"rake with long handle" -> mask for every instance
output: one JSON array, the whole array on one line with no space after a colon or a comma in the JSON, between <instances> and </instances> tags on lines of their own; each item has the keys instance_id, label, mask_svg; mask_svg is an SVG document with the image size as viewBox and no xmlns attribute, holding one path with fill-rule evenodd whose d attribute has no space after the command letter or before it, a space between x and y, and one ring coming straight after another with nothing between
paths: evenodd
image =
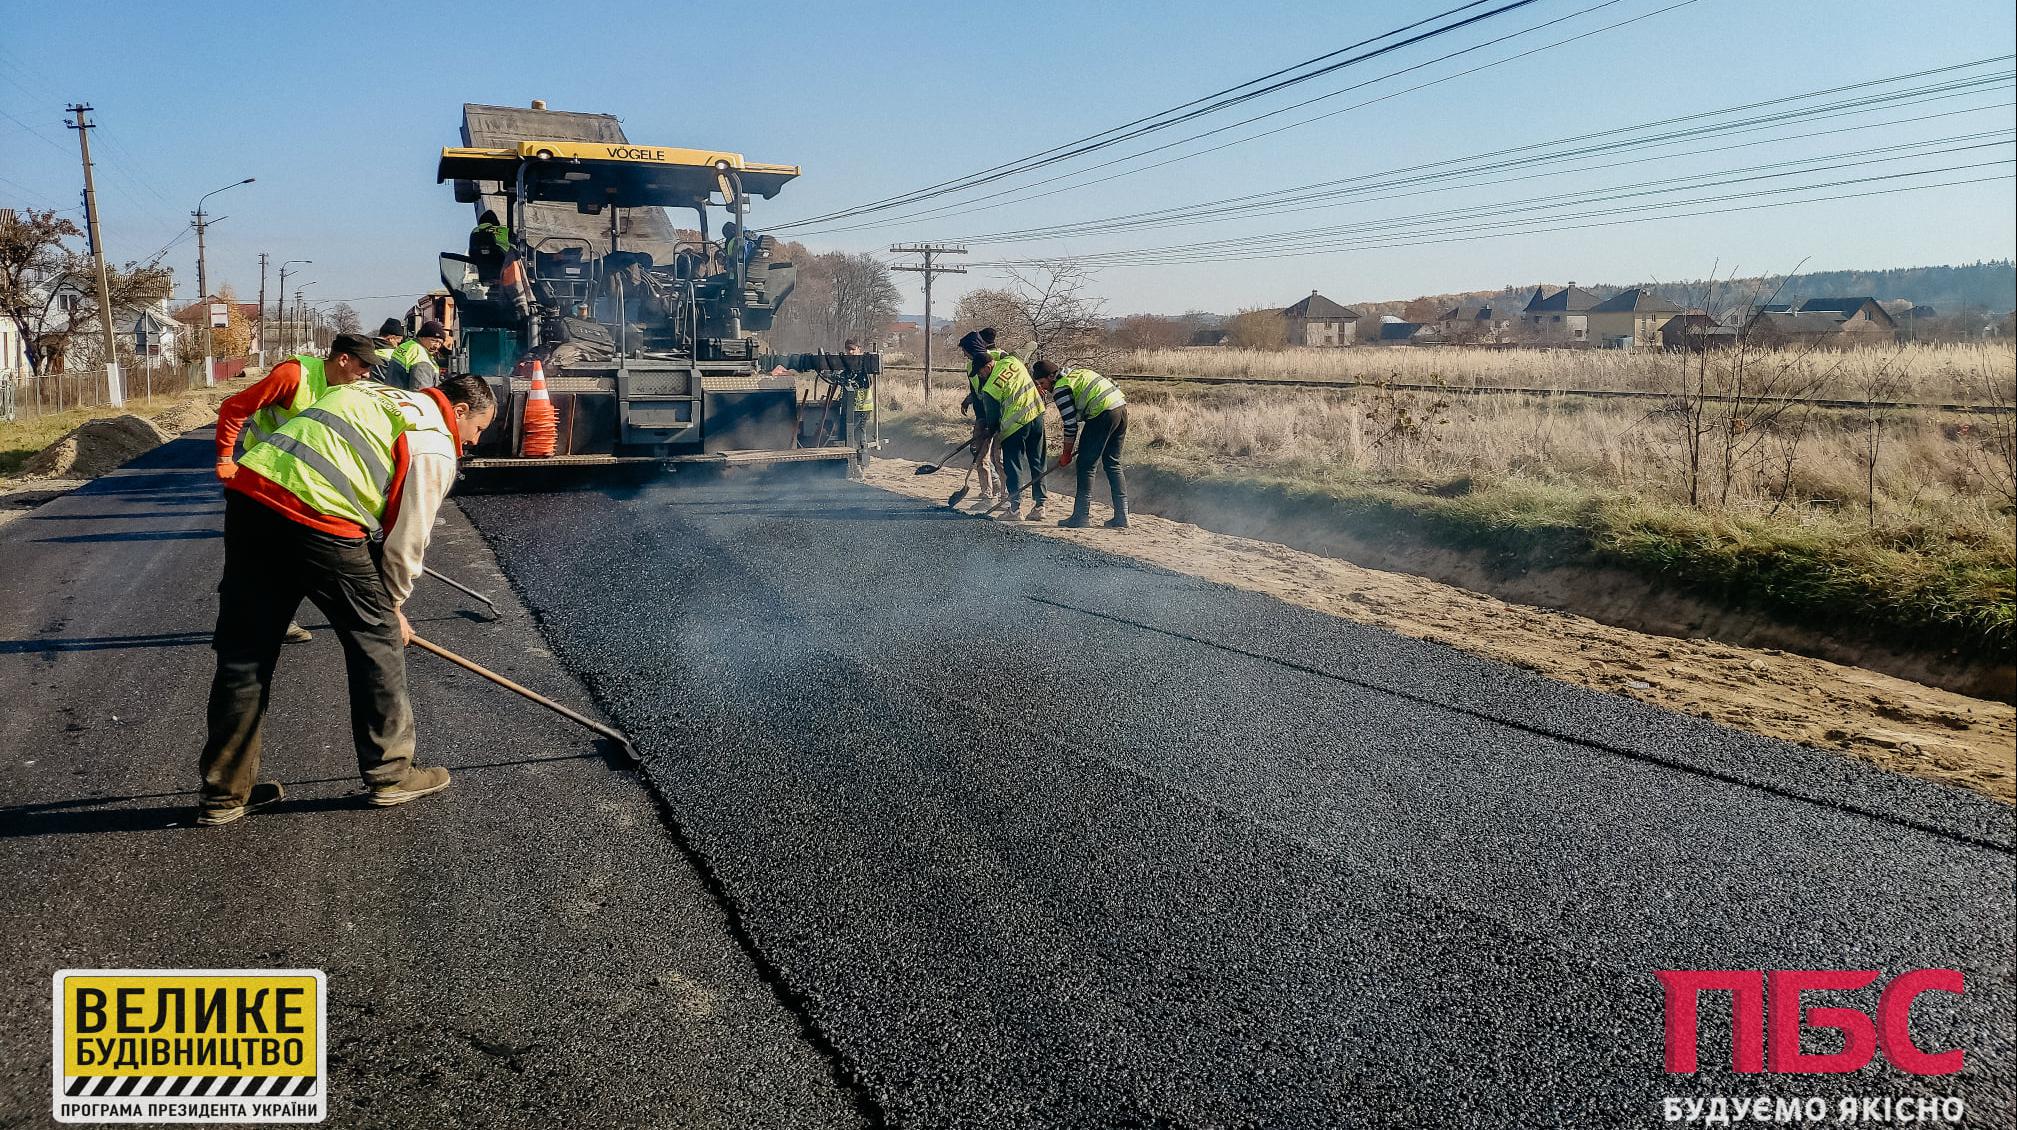
<instances>
[{"instance_id":1,"label":"rake with long handle","mask_svg":"<svg viewBox=\"0 0 2017 1130\"><path fill-rule=\"evenodd\" d=\"M410 638L411 644L465 669L569 719L614 742L631 764L638 764L640 759L636 749L628 737L616 729L588 717L529 689L456 653L431 642L416 634Z\"/></svg>"}]
</instances>

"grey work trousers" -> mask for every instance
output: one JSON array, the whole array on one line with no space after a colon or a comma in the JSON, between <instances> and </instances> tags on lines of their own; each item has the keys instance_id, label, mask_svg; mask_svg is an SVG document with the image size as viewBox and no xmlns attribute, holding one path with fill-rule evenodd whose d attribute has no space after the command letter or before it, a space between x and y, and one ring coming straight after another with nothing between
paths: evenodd
<instances>
[{"instance_id":1,"label":"grey work trousers","mask_svg":"<svg viewBox=\"0 0 2017 1130\"><path fill-rule=\"evenodd\" d=\"M225 561L213 647L218 659L207 711L208 737L200 759L202 806L224 809L245 803L260 774L263 720L286 630L304 596L327 616L344 650L352 730L360 774L368 786L399 784L410 771L416 740L397 614L366 540L342 538L311 529L244 495L226 490ZM303 716L293 728L312 732L316 720Z\"/></svg>"}]
</instances>

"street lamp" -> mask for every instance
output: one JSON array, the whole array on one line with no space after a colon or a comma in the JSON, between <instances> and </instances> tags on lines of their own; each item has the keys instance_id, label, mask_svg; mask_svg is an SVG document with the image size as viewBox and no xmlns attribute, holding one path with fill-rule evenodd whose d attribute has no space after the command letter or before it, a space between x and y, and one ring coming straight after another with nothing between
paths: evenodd
<instances>
[{"instance_id":1,"label":"street lamp","mask_svg":"<svg viewBox=\"0 0 2017 1130\"><path fill-rule=\"evenodd\" d=\"M279 286L277 292L276 314L284 328L291 324L287 314L287 290L286 285L289 267L296 264L311 265L313 260L288 260L281 265L279 275ZM292 347L292 337L289 333L289 347Z\"/></svg>"},{"instance_id":2,"label":"street lamp","mask_svg":"<svg viewBox=\"0 0 2017 1130\"><path fill-rule=\"evenodd\" d=\"M209 307L210 296L207 285L207 269L205 236L208 218L204 210L204 203L211 197L229 189L254 182L256 178L249 177L205 194L199 198L198 208L193 213L199 248L198 274L199 290L199 304L203 306L202 319L205 332L205 365L204 382L206 386L214 384L214 361L212 357L212 330Z\"/></svg>"},{"instance_id":3,"label":"street lamp","mask_svg":"<svg viewBox=\"0 0 2017 1130\"><path fill-rule=\"evenodd\" d=\"M295 292L295 327L297 338L305 334L308 339L303 348L310 353L315 352L311 326L309 326L303 292L309 287L315 285L315 280L299 285Z\"/></svg>"}]
</instances>

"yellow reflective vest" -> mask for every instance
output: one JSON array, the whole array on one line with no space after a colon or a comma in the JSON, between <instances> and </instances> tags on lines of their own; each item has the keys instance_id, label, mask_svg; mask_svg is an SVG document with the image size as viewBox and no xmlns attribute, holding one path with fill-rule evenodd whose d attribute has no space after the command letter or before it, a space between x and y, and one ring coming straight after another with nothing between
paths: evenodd
<instances>
[{"instance_id":1,"label":"yellow reflective vest","mask_svg":"<svg viewBox=\"0 0 2017 1130\"><path fill-rule=\"evenodd\" d=\"M324 359L304 354L292 358L300 367L302 375L293 397L286 405L274 404L268 405L253 413L240 437L241 449L248 449L254 444L265 440L290 420L326 394L329 388Z\"/></svg>"},{"instance_id":2,"label":"yellow reflective vest","mask_svg":"<svg viewBox=\"0 0 2017 1130\"><path fill-rule=\"evenodd\" d=\"M1002 354L994 359L986 380L981 383L980 392L1001 406L999 434L1005 441L1042 416L1043 409L1041 397L1027 368L1020 359L1011 354Z\"/></svg>"},{"instance_id":3,"label":"yellow reflective vest","mask_svg":"<svg viewBox=\"0 0 2017 1130\"><path fill-rule=\"evenodd\" d=\"M320 513L347 519L374 534L381 530L395 470L394 447L407 431L430 430L451 434L438 406L424 393L409 392L367 380L336 388L285 423L274 434L250 448L240 464L275 483Z\"/></svg>"},{"instance_id":4,"label":"yellow reflective vest","mask_svg":"<svg viewBox=\"0 0 2017 1130\"><path fill-rule=\"evenodd\" d=\"M1111 408L1126 405L1125 396L1113 381L1090 369L1075 368L1056 379L1056 387L1069 391L1079 418L1089 421Z\"/></svg>"}]
</instances>

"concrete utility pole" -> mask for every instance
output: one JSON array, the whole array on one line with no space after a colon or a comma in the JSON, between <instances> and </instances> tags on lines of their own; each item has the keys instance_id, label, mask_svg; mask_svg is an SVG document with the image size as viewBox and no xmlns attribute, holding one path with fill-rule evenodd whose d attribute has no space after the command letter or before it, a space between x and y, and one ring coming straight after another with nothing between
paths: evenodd
<instances>
[{"instance_id":1,"label":"concrete utility pole","mask_svg":"<svg viewBox=\"0 0 2017 1130\"><path fill-rule=\"evenodd\" d=\"M110 307L109 285L102 243L99 210L96 202L92 163L89 151L88 131L96 126L85 117L93 108L87 104L70 104L66 110L75 116L75 121L66 125L78 131L83 165L85 202L89 240L95 263L97 297L107 381L108 402L115 407L124 405L123 386L117 358L114 313Z\"/></svg>"},{"instance_id":2,"label":"concrete utility pole","mask_svg":"<svg viewBox=\"0 0 2017 1130\"><path fill-rule=\"evenodd\" d=\"M291 352L293 348L291 338L287 332L289 321L287 314L287 281L290 266L298 265L311 265L313 261L305 260L290 260L282 263L279 269L279 282L274 309L275 319L281 323L283 338L281 348L283 352Z\"/></svg>"},{"instance_id":3,"label":"concrete utility pole","mask_svg":"<svg viewBox=\"0 0 2017 1130\"><path fill-rule=\"evenodd\" d=\"M924 299L924 376L923 380L924 400L929 401L933 368L932 355L932 285L935 274L965 274L965 268L935 263L934 256L966 254L966 247L944 244L908 244L891 246L891 254L918 254L923 257L921 265L901 265L890 268L895 271L921 273L923 277Z\"/></svg>"},{"instance_id":4,"label":"concrete utility pole","mask_svg":"<svg viewBox=\"0 0 2017 1130\"><path fill-rule=\"evenodd\" d=\"M210 308L210 294L207 284L207 267L205 233L209 220L204 210L204 204L209 197L238 186L253 183L256 178L249 177L203 195L196 210L193 214L198 243L198 262L199 304L203 306L202 320L204 329L204 383L206 387L214 384L213 335Z\"/></svg>"},{"instance_id":5,"label":"concrete utility pole","mask_svg":"<svg viewBox=\"0 0 2017 1130\"><path fill-rule=\"evenodd\" d=\"M262 251L260 255L261 275L258 309L259 313L257 346L260 364L265 365L266 337L266 311L267 273L269 254Z\"/></svg>"}]
</instances>

